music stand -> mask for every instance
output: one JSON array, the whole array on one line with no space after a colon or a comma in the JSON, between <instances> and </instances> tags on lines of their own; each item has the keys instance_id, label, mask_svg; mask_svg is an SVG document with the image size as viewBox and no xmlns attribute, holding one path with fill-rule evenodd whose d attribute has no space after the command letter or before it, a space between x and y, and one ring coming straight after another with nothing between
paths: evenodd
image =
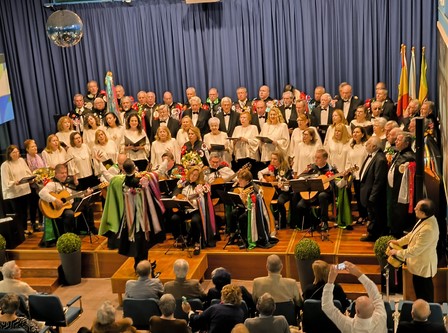
<instances>
[{"instance_id":1,"label":"music stand","mask_svg":"<svg viewBox=\"0 0 448 333\"><path fill-rule=\"evenodd\" d=\"M303 178L305 179L290 180L289 183L294 193L308 192L308 197L311 197L312 192L316 192L318 193L324 191L324 187L323 184L322 179L318 178ZM305 233L302 238L302 239L309 233L313 238L314 225L311 225L309 229ZM328 229L325 236L322 231L321 236L322 241L328 240ZM302 222L302 230L304 225L304 216Z\"/></svg>"},{"instance_id":2,"label":"music stand","mask_svg":"<svg viewBox=\"0 0 448 333\"><path fill-rule=\"evenodd\" d=\"M189 208L193 208L189 201L185 200L176 199L168 198L162 198L162 201L166 209L176 209L184 211ZM165 255L173 248L177 247L178 243L179 244L181 245L181 249L182 251L187 250L187 254L191 259L192 255L188 246L186 238L183 236L182 231L182 227L183 226L179 225L179 235L175 240L173 244L169 247L165 253Z\"/></svg>"},{"instance_id":3,"label":"music stand","mask_svg":"<svg viewBox=\"0 0 448 333\"><path fill-rule=\"evenodd\" d=\"M165 196L171 196L173 192L177 185L178 180L176 179L166 179L162 180L159 180L159 186L161 194Z\"/></svg>"},{"instance_id":4,"label":"music stand","mask_svg":"<svg viewBox=\"0 0 448 333\"><path fill-rule=\"evenodd\" d=\"M76 207L74 211L74 217L76 218L80 216L82 216L87 229L87 235L89 235L90 242L92 245L92 236L93 234L87 221L83 213L84 209L91 206L91 205L95 200L93 198L101 193L101 191L97 191L90 194L91 195L84 196ZM94 236L96 241L99 239L95 234Z\"/></svg>"},{"instance_id":5,"label":"music stand","mask_svg":"<svg viewBox=\"0 0 448 333\"><path fill-rule=\"evenodd\" d=\"M238 193L230 192L226 192L221 190L217 190L218 194L223 202L225 204L240 208L246 209L243 201ZM237 240L239 244L243 244L246 251L248 251L246 244L241 234L240 224L237 218L237 228L231 238L229 234L229 239L223 248L224 250L229 245L231 245Z\"/></svg>"}]
</instances>

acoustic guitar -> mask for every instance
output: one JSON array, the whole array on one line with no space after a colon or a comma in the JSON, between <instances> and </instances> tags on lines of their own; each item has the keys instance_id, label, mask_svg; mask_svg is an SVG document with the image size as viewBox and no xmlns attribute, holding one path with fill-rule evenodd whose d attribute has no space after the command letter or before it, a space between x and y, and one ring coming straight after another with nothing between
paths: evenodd
<instances>
[{"instance_id":1,"label":"acoustic guitar","mask_svg":"<svg viewBox=\"0 0 448 333\"><path fill-rule=\"evenodd\" d=\"M71 205L70 200L74 198L79 197L85 194L85 191L81 191L71 194L66 190L62 190L60 193L50 192L51 195L57 199L61 200L64 204L59 209L55 206L53 202L48 202L41 199L39 201L39 207L45 216L51 219L56 219L60 217L65 209L69 209L72 208L72 203ZM97 189L102 189L108 186L110 184L107 182L105 182L91 188L93 191Z\"/></svg>"},{"instance_id":2,"label":"acoustic guitar","mask_svg":"<svg viewBox=\"0 0 448 333\"><path fill-rule=\"evenodd\" d=\"M341 176L345 175L354 171L356 171L360 168L356 165L354 165L354 166L348 169L343 172L338 173L330 177L324 176L326 175L321 175L315 178L310 178L313 179L321 179L323 184L324 190L327 190L329 186L331 181L340 176ZM318 193L318 191L313 191L309 192L307 191L303 191L305 192L300 192L302 199L307 200L312 200Z\"/></svg>"},{"instance_id":3,"label":"acoustic guitar","mask_svg":"<svg viewBox=\"0 0 448 333\"><path fill-rule=\"evenodd\" d=\"M250 162L248 162L240 168L237 172L230 176L226 178L219 177L214 179L211 184L223 184L231 181L235 178L236 178L240 171L245 170L243 169L248 169L250 170L252 166Z\"/></svg>"}]
</instances>

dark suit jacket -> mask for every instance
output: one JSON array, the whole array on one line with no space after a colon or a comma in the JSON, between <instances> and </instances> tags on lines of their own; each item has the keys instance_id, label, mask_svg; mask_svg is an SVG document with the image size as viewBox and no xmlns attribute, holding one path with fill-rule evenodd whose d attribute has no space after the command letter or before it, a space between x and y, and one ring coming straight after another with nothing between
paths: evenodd
<instances>
[{"instance_id":1,"label":"dark suit jacket","mask_svg":"<svg viewBox=\"0 0 448 333\"><path fill-rule=\"evenodd\" d=\"M259 121L258 114L256 113L252 113L251 116L251 124L256 125L259 133L261 132L260 122ZM265 123L266 123L268 115L268 113L265 113Z\"/></svg>"},{"instance_id":2,"label":"dark suit jacket","mask_svg":"<svg viewBox=\"0 0 448 333\"><path fill-rule=\"evenodd\" d=\"M151 133L151 126L153 119L153 114L156 109L158 106L159 105L155 104L151 107L148 106L148 107L146 111L144 120L145 124L145 129L147 133Z\"/></svg>"},{"instance_id":3,"label":"dark suit jacket","mask_svg":"<svg viewBox=\"0 0 448 333\"><path fill-rule=\"evenodd\" d=\"M292 128L293 129L298 127L297 120L298 115L297 114L296 107L293 103L291 106L291 113L289 121L286 122L286 118L285 107L283 104L280 108L280 110L284 119L288 126L288 128Z\"/></svg>"},{"instance_id":4,"label":"dark suit jacket","mask_svg":"<svg viewBox=\"0 0 448 333\"><path fill-rule=\"evenodd\" d=\"M318 127L321 123L321 108L322 107L318 106L317 107L313 109L310 115L311 126ZM330 125L332 124L332 116L334 109L333 107L329 106L329 110L328 115L327 124Z\"/></svg>"},{"instance_id":5,"label":"dark suit jacket","mask_svg":"<svg viewBox=\"0 0 448 333\"><path fill-rule=\"evenodd\" d=\"M360 194L361 202L364 207L367 207L368 202L376 203L374 204L378 205L385 205L386 200L387 178L387 171L388 167L386 158L384 154L381 150L378 150L370 163L364 171L362 179L360 179ZM362 165L360 171L362 171Z\"/></svg>"},{"instance_id":6,"label":"dark suit jacket","mask_svg":"<svg viewBox=\"0 0 448 333\"><path fill-rule=\"evenodd\" d=\"M445 326L444 328L443 324L437 323L433 323L428 321L424 322L419 322L414 321L410 322L403 322L399 323L396 333L446 333Z\"/></svg>"},{"instance_id":7,"label":"dark suit jacket","mask_svg":"<svg viewBox=\"0 0 448 333\"><path fill-rule=\"evenodd\" d=\"M351 96L353 97L350 100L350 104L348 113L346 118L348 123L349 123L353 120L355 116L355 112L358 106L362 105L363 103L359 98L355 96ZM335 107L335 109L339 109L343 110L344 102L342 99L340 99L336 102Z\"/></svg>"},{"instance_id":8,"label":"dark suit jacket","mask_svg":"<svg viewBox=\"0 0 448 333\"><path fill-rule=\"evenodd\" d=\"M187 280L185 279L177 278L173 281L169 281L165 283L164 288L164 294L168 293L173 295L175 299L181 299L183 295L187 298L200 298L201 300L205 300L206 294L204 290L198 280L192 279Z\"/></svg>"},{"instance_id":9,"label":"dark suit jacket","mask_svg":"<svg viewBox=\"0 0 448 333\"><path fill-rule=\"evenodd\" d=\"M236 126L241 125L240 120L239 121L240 114L235 111L231 110L230 112L230 116L229 125L228 129L225 128L225 121L224 112L219 112L216 116L220 121L220 123L219 130L227 133L229 137L231 137Z\"/></svg>"},{"instance_id":10,"label":"dark suit jacket","mask_svg":"<svg viewBox=\"0 0 448 333\"><path fill-rule=\"evenodd\" d=\"M389 120L397 120L396 109L396 108L393 102L387 99L384 103L383 105L383 109L381 115L383 117Z\"/></svg>"},{"instance_id":11,"label":"dark suit jacket","mask_svg":"<svg viewBox=\"0 0 448 333\"><path fill-rule=\"evenodd\" d=\"M211 115L209 111L203 110L202 107L199 111L196 127L198 127L201 133L202 137L206 134L210 132L208 121L210 119ZM192 114L192 109L188 109L183 112L182 117L187 116L187 115L191 118L193 119Z\"/></svg>"},{"instance_id":12,"label":"dark suit jacket","mask_svg":"<svg viewBox=\"0 0 448 333\"><path fill-rule=\"evenodd\" d=\"M179 122L173 118L169 117L167 121L167 126L170 131L172 138L176 138L177 133L179 129ZM152 123L150 141L154 141L157 131L160 126L160 120L158 119L153 121Z\"/></svg>"}]
</instances>

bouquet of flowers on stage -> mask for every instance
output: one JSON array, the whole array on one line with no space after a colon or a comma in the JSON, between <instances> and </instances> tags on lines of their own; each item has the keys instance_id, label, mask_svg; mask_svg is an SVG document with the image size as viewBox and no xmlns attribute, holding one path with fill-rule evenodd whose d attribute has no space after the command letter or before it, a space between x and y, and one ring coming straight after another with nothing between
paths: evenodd
<instances>
[{"instance_id":1,"label":"bouquet of flowers on stage","mask_svg":"<svg viewBox=\"0 0 448 333\"><path fill-rule=\"evenodd\" d=\"M186 148L184 145L182 148L181 156L182 154L181 163L184 168L188 169L189 168L197 165L202 167L203 163L199 152L195 151L186 152ZM202 154L203 156L203 152L201 150Z\"/></svg>"}]
</instances>

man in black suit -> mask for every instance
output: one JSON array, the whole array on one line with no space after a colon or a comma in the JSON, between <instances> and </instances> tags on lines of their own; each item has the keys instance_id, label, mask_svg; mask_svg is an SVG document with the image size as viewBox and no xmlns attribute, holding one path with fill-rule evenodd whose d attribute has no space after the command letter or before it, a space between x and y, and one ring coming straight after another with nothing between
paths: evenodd
<instances>
[{"instance_id":1,"label":"man in black suit","mask_svg":"<svg viewBox=\"0 0 448 333\"><path fill-rule=\"evenodd\" d=\"M261 100L259 100L255 102L256 108L256 113L252 113L251 116L251 124L256 125L259 133L260 133L263 126L266 122L267 120L267 116L268 116L266 112L267 107L265 102Z\"/></svg>"},{"instance_id":2,"label":"man in black suit","mask_svg":"<svg viewBox=\"0 0 448 333\"><path fill-rule=\"evenodd\" d=\"M340 87L340 97L335 105L335 109L340 109L344 112L344 116L349 124L354 119L356 108L364 103L360 100L359 100L357 96L352 96L352 88L350 84L346 83Z\"/></svg>"},{"instance_id":3,"label":"man in black suit","mask_svg":"<svg viewBox=\"0 0 448 333\"><path fill-rule=\"evenodd\" d=\"M311 99L310 104L310 108L312 109L318 107L320 104L322 95L326 92L325 87L321 86L316 86L314 92L314 97Z\"/></svg>"},{"instance_id":4,"label":"man in black suit","mask_svg":"<svg viewBox=\"0 0 448 333\"><path fill-rule=\"evenodd\" d=\"M84 99L83 95L78 93L74 95L73 99L74 109L69 112L68 116L72 119L74 127L75 130L81 133L82 133L83 129L83 115L87 113L92 111L92 110L85 107L84 104Z\"/></svg>"},{"instance_id":5,"label":"man in black suit","mask_svg":"<svg viewBox=\"0 0 448 333\"><path fill-rule=\"evenodd\" d=\"M265 85L262 85L261 87L260 85L258 97L256 100L261 100L265 102L271 101L273 100L270 96L270 90L269 86Z\"/></svg>"},{"instance_id":6,"label":"man in black suit","mask_svg":"<svg viewBox=\"0 0 448 333\"><path fill-rule=\"evenodd\" d=\"M201 108L202 105L200 97L195 96L190 99L191 108L183 112L183 116L188 116L192 119L193 125L199 129L202 137L210 131L209 127L208 122L211 116L210 112L205 110Z\"/></svg>"},{"instance_id":7,"label":"man in black suit","mask_svg":"<svg viewBox=\"0 0 448 333\"><path fill-rule=\"evenodd\" d=\"M331 95L325 92L321 97L321 101L319 106L315 107L312 111L310 115L310 119L311 125L317 128L322 141L324 142L328 126L332 124L332 116L334 109L330 104L331 100Z\"/></svg>"},{"instance_id":8,"label":"man in black suit","mask_svg":"<svg viewBox=\"0 0 448 333\"><path fill-rule=\"evenodd\" d=\"M409 162L415 162L415 154L411 148L413 140L412 134L408 132L402 132L397 137L395 144L396 149L398 152L393 159L387 175L388 185L388 192L387 213L388 225L392 235L398 239L403 236L403 231L409 229L413 226L415 219L413 213L409 213L409 204L410 196L414 192L409 189L410 183L410 178L413 177L413 173L409 171ZM402 181L407 181L401 189ZM407 179L404 177L405 173L409 173Z\"/></svg>"},{"instance_id":9,"label":"man in black suit","mask_svg":"<svg viewBox=\"0 0 448 333\"><path fill-rule=\"evenodd\" d=\"M151 133L151 129L153 121L153 116L155 111L157 110L158 106L156 103L156 96L154 92L150 91L149 90L146 94L146 100L147 108L143 118L144 118L145 125L145 129L147 133Z\"/></svg>"},{"instance_id":10,"label":"man in black suit","mask_svg":"<svg viewBox=\"0 0 448 333\"><path fill-rule=\"evenodd\" d=\"M190 102L189 102L192 97L196 96L196 89L193 87L188 87L186 90L186 95L187 99L184 103L183 105L183 109L184 111L190 108Z\"/></svg>"},{"instance_id":11,"label":"man in black suit","mask_svg":"<svg viewBox=\"0 0 448 333\"><path fill-rule=\"evenodd\" d=\"M150 139L151 142L154 141L157 131L160 126L165 126L169 129L172 138L176 138L177 133L179 129L179 122L176 120L170 117L169 114L168 106L164 104L164 105L159 106L158 110L159 114L159 116L157 119L153 119L153 124L151 128L151 132Z\"/></svg>"},{"instance_id":12,"label":"man in black suit","mask_svg":"<svg viewBox=\"0 0 448 333\"><path fill-rule=\"evenodd\" d=\"M222 111L215 116L220 120L219 130L227 133L228 137L232 137L233 132L236 126L241 125L239 118L240 114L233 110L232 109L232 100L228 97L222 97L221 104Z\"/></svg>"},{"instance_id":13,"label":"man in black suit","mask_svg":"<svg viewBox=\"0 0 448 333\"><path fill-rule=\"evenodd\" d=\"M182 114L182 105L179 103L174 102L172 94L170 91L166 91L163 95L163 102L168 106L169 110L169 116L178 121L180 120L183 115Z\"/></svg>"},{"instance_id":14,"label":"man in black suit","mask_svg":"<svg viewBox=\"0 0 448 333\"><path fill-rule=\"evenodd\" d=\"M289 134L291 135L293 130L298 127L296 107L293 102L294 96L292 92L290 91L285 91L282 96L283 100L283 104L280 108L280 110L285 121L288 126Z\"/></svg>"},{"instance_id":15,"label":"man in black suit","mask_svg":"<svg viewBox=\"0 0 448 333\"><path fill-rule=\"evenodd\" d=\"M362 237L360 241L374 241L382 235L383 235L386 229L386 208L387 160L381 148L381 140L374 136L369 139L366 143L366 149L369 154L360 169L360 195L361 203L367 210L370 223L367 229L368 234Z\"/></svg>"},{"instance_id":16,"label":"man in black suit","mask_svg":"<svg viewBox=\"0 0 448 333\"><path fill-rule=\"evenodd\" d=\"M220 112L221 108L221 101L219 98L219 94L217 89L215 88L210 88L209 90L208 97L206 100L206 102L209 108L212 117L216 116L217 113Z\"/></svg>"},{"instance_id":17,"label":"man in black suit","mask_svg":"<svg viewBox=\"0 0 448 333\"><path fill-rule=\"evenodd\" d=\"M413 303L411 313L413 321L409 322L400 322L397 328L397 333L446 333L446 330L443 324L443 322L439 323L430 322L428 319L431 313L429 304L422 299L418 299Z\"/></svg>"},{"instance_id":18,"label":"man in black suit","mask_svg":"<svg viewBox=\"0 0 448 333\"><path fill-rule=\"evenodd\" d=\"M236 89L237 98L238 100L234 103L235 109L238 113L245 111L252 113L252 102L248 98L247 88L245 87L240 87Z\"/></svg>"},{"instance_id":19,"label":"man in black suit","mask_svg":"<svg viewBox=\"0 0 448 333\"><path fill-rule=\"evenodd\" d=\"M388 98L388 91L385 89L378 89L376 95L376 99L371 101L371 105L374 101L382 102L382 110L381 117L383 117L387 119L388 120L395 120L397 119L395 107L393 102L389 99Z\"/></svg>"}]
</instances>

